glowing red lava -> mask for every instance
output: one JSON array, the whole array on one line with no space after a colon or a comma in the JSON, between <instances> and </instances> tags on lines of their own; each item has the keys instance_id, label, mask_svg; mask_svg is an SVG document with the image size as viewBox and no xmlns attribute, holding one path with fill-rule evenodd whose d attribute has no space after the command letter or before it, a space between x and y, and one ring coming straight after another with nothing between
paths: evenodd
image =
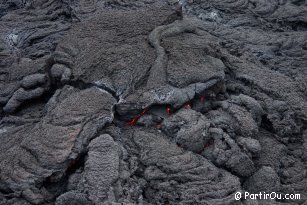
<instances>
[{"instance_id":1,"label":"glowing red lava","mask_svg":"<svg viewBox=\"0 0 307 205\"><path fill-rule=\"evenodd\" d=\"M170 115L171 114L171 110L170 106L167 106L166 108L166 112Z\"/></svg>"},{"instance_id":2,"label":"glowing red lava","mask_svg":"<svg viewBox=\"0 0 307 205\"><path fill-rule=\"evenodd\" d=\"M140 117L141 116L137 116L135 117L128 122L127 125L130 126L134 126L137 122Z\"/></svg>"},{"instance_id":3,"label":"glowing red lava","mask_svg":"<svg viewBox=\"0 0 307 205\"><path fill-rule=\"evenodd\" d=\"M130 120L127 124L129 126L134 126L137 122L148 110L146 107L140 114Z\"/></svg>"},{"instance_id":4,"label":"glowing red lava","mask_svg":"<svg viewBox=\"0 0 307 205\"><path fill-rule=\"evenodd\" d=\"M191 102L187 102L184 106L184 108L189 109L193 108L192 107L192 103Z\"/></svg>"},{"instance_id":5,"label":"glowing red lava","mask_svg":"<svg viewBox=\"0 0 307 205\"><path fill-rule=\"evenodd\" d=\"M205 101L205 96L201 96L200 101L203 102Z\"/></svg>"},{"instance_id":6,"label":"glowing red lava","mask_svg":"<svg viewBox=\"0 0 307 205\"><path fill-rule=\"evenodd\" d=\"M141 113L140 115L143 116L148 110L146 107Z\"/></svg>"}]
</instances>

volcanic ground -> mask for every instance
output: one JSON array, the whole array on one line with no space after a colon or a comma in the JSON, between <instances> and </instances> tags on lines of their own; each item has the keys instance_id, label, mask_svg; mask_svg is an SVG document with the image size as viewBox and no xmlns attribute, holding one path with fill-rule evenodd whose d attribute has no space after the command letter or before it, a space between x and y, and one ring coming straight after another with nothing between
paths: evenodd
<instances>
[{"instance_id":1,"label":"volcanic ground","mask_svg":"<svg viewBox=\"0 0 307 205\"><path fill-rule=\"evenodd\" d=\"M0 5L0 205L133 205L169 205L307 205L307 2L302 0L88 0L1 0ZM300 199L235 199L235 192L261 193L300 194Z\"/></svg>"}]
</instances>

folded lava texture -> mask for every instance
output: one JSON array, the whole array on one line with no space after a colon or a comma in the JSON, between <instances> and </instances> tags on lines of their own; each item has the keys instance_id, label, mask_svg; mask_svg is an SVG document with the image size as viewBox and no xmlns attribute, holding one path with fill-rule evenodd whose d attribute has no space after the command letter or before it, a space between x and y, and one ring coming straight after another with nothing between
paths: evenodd
<instances>
[{"instance_id":1,"label":"folded lava texture","mask_svg":"<svg viewBox=\"0 0 307 205\"><path fill-rule=\"evenodd\" d=\"M228 0L74 0L2 0L0 7L0 205L29 205L33 204L52 205L166 204L257 205L307 204L307 2L303 0ZM250 193L271 192L286 194L300 194L300 199L235 199L235 193L245 191Z\"/></svg>"}]
</instances>

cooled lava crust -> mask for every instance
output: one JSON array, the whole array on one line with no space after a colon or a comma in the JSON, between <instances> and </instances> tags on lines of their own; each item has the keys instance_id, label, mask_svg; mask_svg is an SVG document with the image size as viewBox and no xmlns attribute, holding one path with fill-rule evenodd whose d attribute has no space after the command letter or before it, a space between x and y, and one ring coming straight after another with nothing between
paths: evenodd
<instances>
[{"instance_id":1,"label":"cooled lava crust","mask_svg":"<svg viewBox=\"0 0 307 205\"><path fill-rule=\"evenodd\" d=\"M1 0L0 5L0 205L107 205L112 204L209 205L288 205L307 204L307 3L303 0L147 0ZM300 200L250 200L235 200L234 194L239 191L252 193L273 192L284 194L301 194Z\"/></svg>"}]
</instances>

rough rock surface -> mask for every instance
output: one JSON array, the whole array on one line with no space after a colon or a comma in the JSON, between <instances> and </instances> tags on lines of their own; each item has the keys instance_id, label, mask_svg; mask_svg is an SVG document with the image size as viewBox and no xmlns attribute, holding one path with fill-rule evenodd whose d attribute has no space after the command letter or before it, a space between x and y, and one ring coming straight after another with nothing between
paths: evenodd
<instances>
[{"instance_id":1,"label":"rough rock surface","mask_svg":"<svg viewBox=\"0 0 307 205\"><path fill-rule=\"evenodd\" d=\"M38 204L47 205L158 204L212 204L216 205L289 204L307 204L307 35L307 2L303 0L178 0L73 0L2 0L0 7L0 205L25 205ZM300 194L300 199L257 199L235 200L234 194L239 191L258 192L277 192L281 194Z\"/></svg>"}]
</instances>

